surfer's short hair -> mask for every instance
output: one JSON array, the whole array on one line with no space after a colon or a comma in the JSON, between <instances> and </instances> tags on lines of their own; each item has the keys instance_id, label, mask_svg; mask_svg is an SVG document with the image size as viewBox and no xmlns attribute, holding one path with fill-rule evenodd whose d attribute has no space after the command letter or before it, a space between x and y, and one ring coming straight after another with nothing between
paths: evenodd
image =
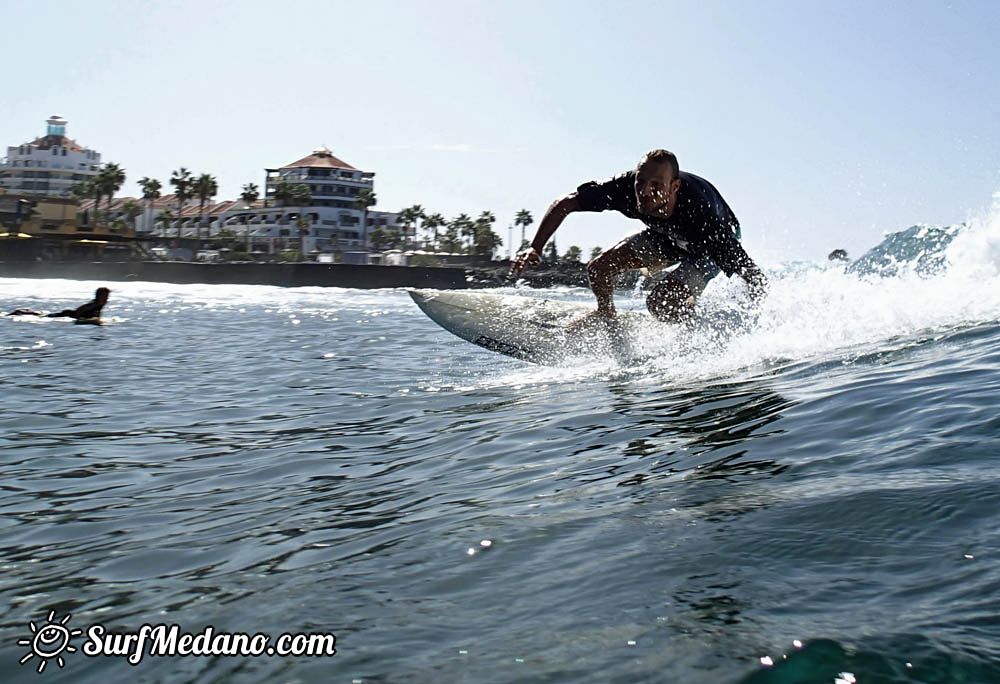
<instances>
[{"instance_id":1,"label":"surfer's short hair","mask_svg":"<svg viewBox=\"0 0 1000 684\"><path fill-rule=\"evenodd\" d=\"M665 164L669 166L671 170L673 179L679 178L679 167L677 159L673 152L663 149L654 149L646 153L640 161L640 166L652 163L661 164Z\"/></svg>"}]
</instances>

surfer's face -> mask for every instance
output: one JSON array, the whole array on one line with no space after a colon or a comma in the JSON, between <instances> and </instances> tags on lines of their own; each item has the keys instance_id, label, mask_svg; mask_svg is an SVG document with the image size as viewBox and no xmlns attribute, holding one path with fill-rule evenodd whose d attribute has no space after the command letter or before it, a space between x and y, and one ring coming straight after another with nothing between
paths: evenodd
<instances>
[{"instance_id":1,"label":"surfer's face","mask_svg":"<svg viewBox=\"0 0 1000 684\"><path fill-rule=\"evenodd\" d=\"M657 163L639 165L636 173L635 190L638 206L641 213L646 214L668 213L673 205L673 199L680 185L680 180L673 178L672 168L667 164Z\"/></svg>"}]
</instances>

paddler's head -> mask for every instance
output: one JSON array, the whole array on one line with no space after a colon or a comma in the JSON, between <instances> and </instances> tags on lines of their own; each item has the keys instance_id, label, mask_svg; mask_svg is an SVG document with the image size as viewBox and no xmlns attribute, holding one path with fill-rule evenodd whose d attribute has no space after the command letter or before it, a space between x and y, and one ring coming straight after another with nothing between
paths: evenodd
<instances>
[{"instance_id":1,"label":"paddler's head","mask_svg":"<svg viewBox=\"0 0 1000 684\"><path fill-rule=\"evenodd\" d=\"M637 165L635 188L637 203L641 214L669 216L673 209L680 186L679 166L675 155L667 150L657 149L646 153Z\"/></svg>"},{"instance_id":2,"label":"paddler's head","mask_svg":"<svg viewBox=\"0 0 1000 684\"><path fill-rule=\"evenodd\" d=\"M99 303L103 304L107 302L110 294L110 289L106 287L101 287L96 290L95 294L95 298Z\"/></svg>"}]
</instances>

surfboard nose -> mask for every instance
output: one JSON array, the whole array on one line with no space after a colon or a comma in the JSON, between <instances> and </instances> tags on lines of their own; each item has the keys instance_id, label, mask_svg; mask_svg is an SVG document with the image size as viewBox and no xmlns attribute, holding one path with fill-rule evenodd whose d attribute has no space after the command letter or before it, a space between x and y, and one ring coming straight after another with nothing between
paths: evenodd
<instances>
[{"instance_id":1,"label":"surfboard nose","mask_svg":"<svg viewBox=\"0 0 1000 684\"><path fill-rule=\"evenodd\" d=\"M427 289L410 289L409 293L414 302L419 305L423 305L435 296L436 291Z\"/></svg>"}]
</instances>

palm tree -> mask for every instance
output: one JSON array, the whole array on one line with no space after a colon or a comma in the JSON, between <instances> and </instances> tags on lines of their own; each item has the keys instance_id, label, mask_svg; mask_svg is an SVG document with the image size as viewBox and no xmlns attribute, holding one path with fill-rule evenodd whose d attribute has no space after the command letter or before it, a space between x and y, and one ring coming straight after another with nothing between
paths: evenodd
<instances>
[{"instance_id":1,"label":"palm tree","mask_svg":"<svg viewBox=\"0 0 1000 684\"><path fill-rule=\"evenodd\" d=\"M368 242L367 219L368 209L376 205L377 201L376 195L371 189L365 188L360 190L356 196L354 201L355 207L362 211L362 246L367 248Z\"/></svg>"},{"instance_id":2,"label":"palm tree","mask_svg":"<svg viewBox=\"0 0 1000 684\"><path fill-rule=\"evenodd\" d=\"M308 216L303 213L299 213L296 222L297 229L299 240L299 249L300 261L306 261L305 238L309 233L310 221Z\"/></svg>"},{"instance_id":3,"label":"palm tree","mask_svg":"<svg viewBox=\"0 0 1000 684\"><path fill-rule=\"evenodd\" d=\"M273 200L280 206L284 207L291 199L291 186L285 178L280 178L275 185L273 193Z\"/></svg>"},{"instance_id":4,"label":"palm tree","mask_svg":"<svg viewBox=\"0 0 1000 684\"><path fill-rule=\"evenodd\" d=\"M256 202L259 197L259 189L257 185L253 183L247 183L242 188L242 192L240 196L247 208L250 208Z\"/></svg>"},{"instance_id":5,"label":"palm tree","mask_svg":"<svg viewBox=\"0 0 1000 684\"><path fill-rule=\"evenodd\" d=\"M462 213L451 221L450 227L454 227L457 234L461 237L468 238L470 247L468 251L471 254L471 245L474 244L474 225L470 217L466 214Z\"/></svg>"},{"instance_id":6,"label":"palm tree","mask_svg":"<svg viewBox=\"0 0 1000 684\"><path fill-rule=\"evenodd\" d=\"M242 188L241 199L244 203L246 208L250 209L260 196L259 187L253 183L247 183ZM246 213L243 215L244 231L244 236L247 254L249 255L251 250L250 231Z\"/></svg>"},{"instance_id":7,"label":"palm tree","mask_svg":"<svg viewBox=\"0 0 1000 684\"><path fill-rule=\"evenodd\" d=\"M292 204L295 205L302 206L311 204L312 194L308 185L302 184L295 184L290 186L289 198Z\"/></svg>"},{"instance_id":8,"label":"palm tree","mask_svg":"<svg viewBox=\"0 0 1000 684\"><path fill-rule=\"evenodd\" d=\"M151 230L151 224L150 215L153 203L161 196L161 190L162 186L159 180L144 177L138 182L143 192L143 198L146 202L147 215L144 220L145 230Z\"/></svg>"},{"instance_id":9,"label":"palm tree","mask_svg":"<svg viewBox=\"0 0 1000 684\"><path fill-rule=\"evenodd\" d=\"M496 219L492 212L488 211L483 211L475 221L473 227L473 253L480 255L492 254L496 246L494 238L502 243L502 240L492 231L492 226Z\"/></svg>"},{"instance_id":10,"label":"palm tree","mask_svg":"<svg viewBox=\"0 0 1000 684\"><path fill-rule=\"evenodd\" d=\"M439 213L434 213L424 218L423 227L425 230L432 231L433 238L430 241L430 246L435 250L437 249L438 239L438 228L446 224L444 217Z\"/></svg>"},{"instance_id":11,"label":"palm tree","mask_svg":"<svg viewBox=\"0 0 1000 684\"><path fill-rule=\"evenodd\" d=\"M544 254L542 256L542 260L549 263L554 264L558 263L559 259L558 254L555 237L553 236L548 243L547 248L543 249Z\"/></svg>"},{"instance_id":12,"label":"palm tree","mask_svg":"<svg viewBox=\"0 0 1000 684\"><path fill-rule=\"evenodd\" d=\"M372 230L369 236L373 248L377 251L381 251L386 245L391 243L391 237L386 229L380 226L378 226Z\"/></svg>"},{"instance_id":13,"label":"palm tree","mask_svg":"<svg viewBox=\"0 0 1000 684\"><path fill-rule=\"evenodd\" d=\"M136 219L143 211L141 205L133 199L127 199L122 206L122 213L131 225L133 233L134 235L136 228Z\"/></svg>"},{"instance_id":14,"label":"palm tree","mask_svg":"<svg viewBox=\"0 0 1000 684\"><path fill-rule=\"evenodd\" d=\"M125 181L126 177L124 170L117 163L109 163L98 173L97 180L106 198L107 213L110 213L112 200L115 193L121 188Z\"/></svg>"},{"instance_id":15,"label":"palm tree","mask_svg":"<svg viewBox=\"0 0 1000 684\"><path fill-rule=\"evenodd\" d=\"M308 228L310 225L309 217L304 212L305 207L311 205L312 197L312 193L308 185L304 184L295 184L290 186L289 191L290 198L291 203L299 207L295 221L299 243L300 260L304 252L304 239L308 232Z\"/></svg>"},{"instance_id":16,"label":"palm tree","mask_svg":"<svg viewBox=\"0 0 1000 684\"><path fill-rule=\"evenodd\" d=\"M71 189L71 194L76 198L78 203L93 196L95 200L94 211L94 223L97 224L97 211L101 198L101 190L99 185L96 181L96 176L76 183ZM89 215L87 222L89 224Z\"/></svg>"},{"instance_id":17,"label":"palm tree","mask_svg":"<svg viewBox=\"0 0 1000 684\"><path fill-rule=\"evenodd\" d=\"M405 234L409 233L409 229L416 219L412 207L406 207L399 212L397 219L398 223L403 225L403 233Z\"/></svg>"},{"instance_id":18,"label":"palm tree","mask_svg":"<svg viewBox=\"0 0 1000 684\"><path fill-rule=\"evenodd\" d=\"M524 249L526 246L525 229L533 223L533 218L530 212L526 209L522 209L516 214L514 224L521 227L521 245L520 249Z\"/></svg>"},{"instance_id":19,"label":"palm tree","mask_svg":"<svg viewBox=\"0 0 1000 684\"><path fill-rule=\"evenodd\" d=\"M441 249L451 254L461 252L462 248L462 240L458 226L454 221L447 226L444 236L441 240Z\"/></svg>"},{"instance_id":20,"label":"palm tree","mask_svg":"<svg viewBox=\"0 0 1000 684\"><path fill-rule=\"evenodd\" d=\"M415 237L419 228L419 222L425 218L425 214L422 205L416 204L410 208L414 226L414 235Z\"/></svg>"},{"instance_id":21,"label":"palm tree","mask_svg":"<svg viewBox=\"0 0 1000 684\"><path fill-rule=\"evenodd\" d=\"M169 182L174 188L176 198L178 203L177 218L177 239L181 240L181 216L183 212L185 202L191 198L192 194L194 179L189 171L186 168L183 167L173 172Z\"/></svg>"},{"instance_id":22,"label":"palm tree","mask_svg":"<svg viewBox=\"0 0 1000 684\"><path fill-rule=\"evenodd\" d=\"M171 221L175 218L174 214L168 207L159 214L159 220L161 225L161 229L158 235L165 237L167 233L167 230L170 226Z\"/></svg>"},{"instance_id":23,"label":"palm tree","mask_svg":"<svg viewBox=\"0 0 1000 684\"><path fill-rule=\"evenodd\" d=\"M196 245L193 255L195 259L201 248L201 232L202 226L205 222L204 208L206 203L218 193L218 187L217 180L212 176L208 174L202 174L194 181L193 188L194 194L199 198L199 222L197 230Z\"/></svg>"}]
</instances>

